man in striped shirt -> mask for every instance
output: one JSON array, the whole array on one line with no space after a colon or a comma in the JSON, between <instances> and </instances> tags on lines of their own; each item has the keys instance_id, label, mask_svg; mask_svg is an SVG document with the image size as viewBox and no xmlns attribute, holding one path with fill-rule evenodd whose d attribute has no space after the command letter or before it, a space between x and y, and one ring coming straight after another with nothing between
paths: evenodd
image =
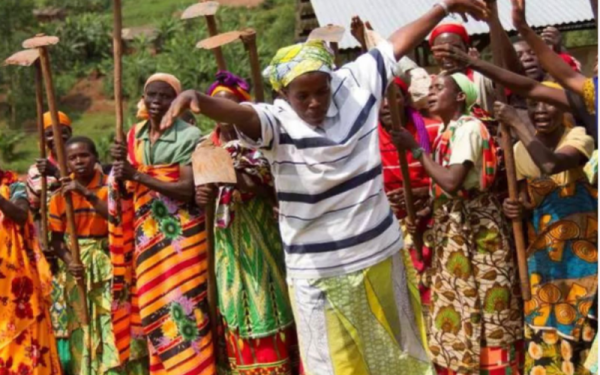
<instances>
[{"instance_id":1,"label":"man in striped shirt","mask_svg":"<svg viewBox=\"0 0 600 375\"><path fill-rule=\"evenodd\" d=\"M221 123L235 124L241 138L251 146L260 148L271 163L279 204L281 234L286 254L289 288L298 330L304 367L309 374L432 374L433 370L421 342L406 284L404 268L399 252L402 247L402 235L383 189L382 168L377 128L379 108L396 62L419 43L450 12L467 12L481 16L486 13L485 4L476 0L445 0L415 22L399 30L371 51L334 72L332 56L320 40L281 49L272 61L269 74L272 86L282 96L273 105L245 103L241 105L192 91L185 92L174 102L162 126L170 126L172 119L186 109L201 113Z\"/></svg>"}]
</instances>

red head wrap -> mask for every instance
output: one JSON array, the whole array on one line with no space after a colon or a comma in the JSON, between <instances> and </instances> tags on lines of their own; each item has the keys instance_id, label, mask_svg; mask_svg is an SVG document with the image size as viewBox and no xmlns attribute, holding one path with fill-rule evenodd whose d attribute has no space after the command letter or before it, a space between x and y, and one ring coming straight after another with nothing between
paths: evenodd
<instances>
[{"instance_id":1,"label":"red head wrap","mask_svg":"<svg viewBox=\"0 0 600 375\"><path fill-rule=\"evenodd\" d=\"M456 35L460 36L464 43L468 46L470 45L470 38L468 33L466 29L463 24L457 23L442 23L435 28L432 32L429 39L429 45L433 46L435 39L440 35L446 33L456 34Z\"/></svg>"}]
</instances>

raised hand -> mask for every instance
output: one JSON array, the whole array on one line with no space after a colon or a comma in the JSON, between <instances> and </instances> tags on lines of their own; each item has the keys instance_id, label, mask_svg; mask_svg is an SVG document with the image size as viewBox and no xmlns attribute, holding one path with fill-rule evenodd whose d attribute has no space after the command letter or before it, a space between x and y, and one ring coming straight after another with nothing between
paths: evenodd
<instances>
[{"instance_id":1,"label":"raised hand","mask_svg":"<svg viewBox=\"0 0 600 375\"><path fill-rule=\"evenodd\" d=\"M523 204L519 201L517 201L509 199L505 199L503 203L503 211L506 217L511 220L520 219L522 218Z\"/></svg>"},{"instance_id":2,"label":"raised hand","mask_svg":"<svg viewBox=\"0 0 600 375\"><path fill-rule=\"evenodd\" d=\"M500 122L506 125L511 127L515 127L519 126L521 120L515 108L511 106L498 101L494 103L494 110L495 118Z\"/></svg>"},{"instance_id":3,"label":"raised hand","mask_svg":"<svg viewBox=\"0 0 600 375\"><path fill-rule=\"evenodd\" d=\"M560 32L556 27L551 26L544 29L541 34L542 39L552 48L555 52L560 53L562 44L562 36Z\"/></svg>"},{"instance_id":4,"label":"raised hand","mask_svg":"<svg viewBox=\"0 0 600 375\"><path fill-rule=\"evenodd\" d=\"M63 196L69 193L73 192L78 194L82 196L86 196L89 192L86 188L78 182L74 180L72 180L68 177L67 177L59 179L61 180L62 186L60 189L61 193Z\"/></svg>"},{"instance_id":5,"label":"raised hand","mask_svg":"<svg viewBox=\"0 0 600 375\"><path fill-rule=\"evenodd\" d=\"M205 184L207 185L196 186L195 191L195 201L198 206L202 207L206 207L210 202L215 200L217 195L218 189L215 184Z\"/></svg>"},{"instance_id":6,"label":"raised hand","mask_svg":"<svg viewBox=\"0 0 600 375\"><path fill-rule=\"evenodd\" d=\"M512 17L513 25L517 30L528 26L526 18L526 7L525 0L511 0L512 8Z\"/></svg>"},{"instance_id":7,"label":"raised hand","mask_svg":"<svg viewBox=\"0 0 600 375\"><path fill-rule=\"evenodd\" d=\"M72 261L68 264L68 269L69 273L71 273L77 281L78 282L84 281L83 280L85 272L84 267L80 264L79 264Z\"/></svg>"},{"instance_id":8,"label":"raised hand","mask_svg":"<svg viewBox=\"0 0 600 375\"><path fill-rule=\"evenodd\" d=\"M47 159L40 158L36 159L36 166L40 174L47 177L50 176L55 177L59 175L58 170L48 159Z\"/></svg>"},{"instance_id":9,"label":"raised hand","mask_svg":"<svg viewBox=\"0 0 600 375\"><path fill-rule=\"evenodd\" d=\"M189 110L198 115L201 111L198 97L198 93L194 90L186 90L179 95L172 103L169 109L162 119L161 125L161 129L166 129L170 127L173 123L175 119L186 111Z\"/></svg>"},{"instance_id":10,"label":"raised hand","mask_svg":"<svg viewBox=\"0 0 600 375\"><path fill-rule=\"evenodd\" d=\"M395 213L403 209L404 209L406 202L405 204L404 189L400 188L395 190L391 191L386 194L393 212Z\"/></svg>"},{"instance_id":11,"label":"raised hand","mask_svg":"<svg viewBox=\"0 0 600 375\"><path fill-rule=\"evenodd\" d=\"M478 50L475 48L469 48L468 53L468 54L471 58L475 60L480 59L481 56L479 50Z\"/></svg>"},{"instance_id":12,"label":"raised hand","mask_svg":"<svg viewBox=\"0 0 600 375\"><path fill-rule=\"evenodd\" d=\"M365 26L361 18L355 15L352 19L350 28L351 34L358 42L362 45L366 43L365 28Z\"/></svg>"},{"instance_id":13,"label":"raised hand","mask_svg":"<svg viewBox=\"0 0 600 375\"><path fill-rule=\"evenodd\" d=\"M448 58L464 64L457 64L460 65L469 65L476 59L473 55L473 52L466 53L462 50L450 44L446 44L442 45L433 46L431 49L436 59Z\"/></svg>"},{"instance_id":14,"label":"raised hand","mask_svg":"<svg viewBox=\"0 0 600 375\"><path fill-rule=\"evenodd\" d=\"M450 12L460 14L464 21L464 23L468 21L466 16L467 14L476 20L486 20L489 16L489 10L485 2L480 0L446 0L445 2Z\"/></svg>"},{"instance_id":15,"label":"raised hand","mask_svg":"<svg viewBox=\"0 0 600 375\"><path fill-rule=\"evenodd\" d=\"M390 133L392 137L392 141L397 148L403 150L408 150L418 148L419 146L411 133L404 128L399 129L401 130L392 130Z\"/></svg>"}]
</instances>

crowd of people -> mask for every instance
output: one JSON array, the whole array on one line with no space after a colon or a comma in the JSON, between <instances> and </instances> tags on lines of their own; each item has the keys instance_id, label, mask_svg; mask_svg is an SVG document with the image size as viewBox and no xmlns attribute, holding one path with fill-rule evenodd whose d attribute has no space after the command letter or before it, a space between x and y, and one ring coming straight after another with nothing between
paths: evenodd
<instances>
[{"instance_id":1,"label":"crowd of people","mask_svg":"<svg viewBox=\"0 0 600 375\"><path fill-rule=\"evenodd\" d=\"M327 43L316 39L280 49L264 73L276 96L273 104L254 103L249 83L231 72L220 71L207 91L186 90L173 74L157 73L147 79L137 113L139 120L111 150L112 165L101 165L94 141L74 132L68 114L59 112L60 134L54 134L51 114L43 115L48 158L35 160L24 183L11 171L0 169L0 375L214 375L219 374L408 375L585 375L597 373L598 212L597 189L597 67L592 79L583 75L577 61L560 44L559 31L549 27L540 36L526 23L525 0L512 0L512 21L521 38L511 40L500 23L495 3L476 0L443 0L421 17L384 40L356 16L350 29L365 51L358 59L337 68ZM237 183L194 185L193 153L200 147L225 149L233 160ZM452 12L487 22L502 67L480 59L463 24L443 21ZM527 272L530 298L523 298L512 221L525 223ZM510 198L499 122L510 129L519 194ZM432 76L405 56L427 37L440 71ZM409 219L399 151L406 151L415 219ZM209 252L213 252L218 314L215 322L209 311ZM215 121L214 130L205 136L186 120L199 113ZM60 177L56 139L61 134L70 177ZM80 263L75 257L67 207L72 204ZM397 102L389 102L386 93L390 87L398 91ZM47 179L48 201L41 201L42 180ZM48 241L42 241L42 221L48 220ZM41 217L41 206L47 205L48 217ZM215 241L209 241L208 228L213 228ZM396 108L402 127L396 127Z\"/></svg>"}]
</instances>

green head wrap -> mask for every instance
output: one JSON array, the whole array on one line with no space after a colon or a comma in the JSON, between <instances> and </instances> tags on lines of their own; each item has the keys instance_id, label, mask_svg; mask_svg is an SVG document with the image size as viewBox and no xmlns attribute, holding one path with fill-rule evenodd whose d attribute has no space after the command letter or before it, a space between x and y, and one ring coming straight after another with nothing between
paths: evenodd
<instances>
[{"instance_id":1,"label":"green head wrap","mask_svg":"<svg viewBox=\"0 0 600 375\"><path fill-rule=\"evenodd\" d=\"M333 71L334 65L334 59L332 53L322 40L311 40L310 41L290 46L283 48L278 51L267 69L263 74L268 76L271 84L274 90L279 91L291 83L296 78L306 73L321 71L329 74Z\"/></svg>"},{"instance_id":2,"label":"green head wrap","mask_svg":"<svg viewBox=\"0 0 600 375\"><path fill-rule=\"evenodd\" d=\"M465 112L466 114L470 114L472 108L477 101L479 94L478 90L474 83L465 75L461 73L456 73L451 75L451 77L456 83L459 87L461 91L465 94L466 98L465 107L466 105Z\"/></svg>"}]
</instances>

